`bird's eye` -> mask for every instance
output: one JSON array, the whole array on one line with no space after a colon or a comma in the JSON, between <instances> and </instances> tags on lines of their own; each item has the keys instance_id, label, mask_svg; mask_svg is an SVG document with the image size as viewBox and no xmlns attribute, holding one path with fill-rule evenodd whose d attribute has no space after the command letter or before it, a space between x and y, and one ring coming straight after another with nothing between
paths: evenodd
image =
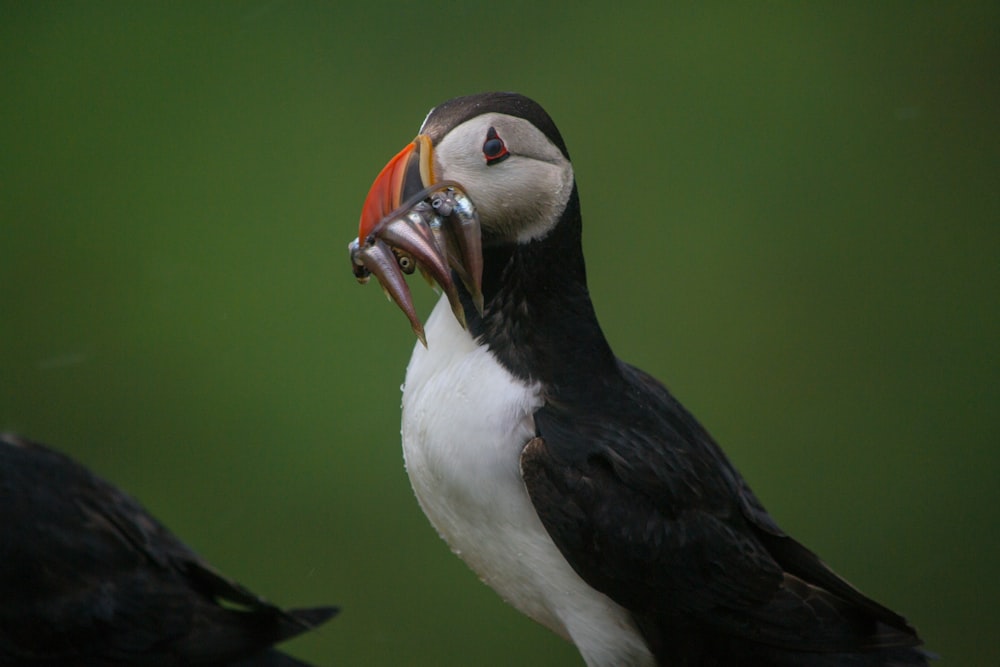
<instances>
[{"instance_id":1,"label":"bird's eye","mask_svg":"<svg viewBox=\"0 0 1000 667\"><path fill-rule=\"evenodd\" d=\"M494 127L490 127L487 133L485 141L482 148L487 165L491 165L504 161L510 154L504 142L499 136Z\"/></svg>"}]
</instances>

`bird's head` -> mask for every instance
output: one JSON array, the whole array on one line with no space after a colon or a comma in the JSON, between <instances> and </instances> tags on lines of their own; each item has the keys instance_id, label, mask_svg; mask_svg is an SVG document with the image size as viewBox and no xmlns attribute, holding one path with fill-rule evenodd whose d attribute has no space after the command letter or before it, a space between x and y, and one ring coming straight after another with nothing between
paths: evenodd
<instances>
[{"instance_id":1,"label":"bird's head","mask_svg":"<svg viewBox=\"0 0 1000 667\"><path fill-rule=\"evenodd\" d=\"M487 93L452 99L430 110L416 138L385 165L373 184L363 206L358 238L350 247L356 277L363 281L372 272L409 318L418 337L424 342L423 331L401 272L411 272L415 266L440 285L450 299L457 318L464 324L464 316L451 275L453 269L481 311L482 248L493 245L531 242L548 234L558 222L571 194L574 181L572 166L559 130L539 104L515 93Z\"/></svg>"}]
</instances>

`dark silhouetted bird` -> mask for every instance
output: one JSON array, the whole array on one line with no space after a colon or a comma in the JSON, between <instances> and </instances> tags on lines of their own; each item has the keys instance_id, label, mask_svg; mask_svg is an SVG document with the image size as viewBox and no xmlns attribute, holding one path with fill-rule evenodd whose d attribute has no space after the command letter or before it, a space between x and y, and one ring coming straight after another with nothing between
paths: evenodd
<instances>
[{"instance_id":1,"label":"dark silhouetted bird","mask_svg":"<svg viewBox=\"0 0 1000 667\"><path fill-rule=\"evenodd\" d=\"M658 380L615 357L599 325L588 292L581 241L581 206L567 147L555 124L538 104L516 93L490 93L452 99L429 112L416 139L388 164L371 188L351 256L359 280L373 273L409 317L419 337L407 369L402 401L402 437L407 471L423 511L453 550L512 606L576 644L588 665L738 665L825 666L924 665L927 658L916 633L903 617L862 594L778 526L709 434ZM396 263L405 272L419 266L445 293L423 327ZM628 237L630 218L655 214L658 207L623 201L614 224Z\"/></svg>"},{"instance_id":2,"label":"dark silhouetted bird","mask_svg":"<svg viewBox=\"0 0 1000 667\"><path fill-rule=\"evenodd\" d=\"M162 666L302 667L306 664L274 649L272 645L310 630L336 614L334 606L284 611L221 575L174 536L130 496L61 453L10 434L0 435L0 666L50 666L121 667L129 665Z\"/></svg>"}]
</instances>

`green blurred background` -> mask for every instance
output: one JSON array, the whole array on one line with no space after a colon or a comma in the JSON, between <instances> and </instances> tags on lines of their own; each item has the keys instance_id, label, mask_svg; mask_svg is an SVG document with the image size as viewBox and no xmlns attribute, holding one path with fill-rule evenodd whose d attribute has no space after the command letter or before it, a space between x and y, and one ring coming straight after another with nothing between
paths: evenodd
<instances>
[{"instance_id":1,"label":"green blurred background","mask_svg":"<svg viewBox=\"0 0 1000 667\"><path fill-rule=\"evenodd\" d=\"M582 194L590 283L601 321L618 354L662 378L717 437L778 521L862 589L907 615L948 665L999 665L1000 445L1000 3L650 3L643 10L620 3L305 3L276 1L238 3L2 2L0 14L0 426L58 446L126 488L220 569L282 604L340 603L343 616L287 649L322 665L580 665L574 649L503 604L439 541L412 498L399 449L399 388L414 339L401 313L352 279L346 253L368 185L386 160L413 137L429 107L452 96L491 89L515 89L538 99L556 119L571 149ZM431 290L415 287L423 313L434 303Z\"/></svg>"}]
</instances>

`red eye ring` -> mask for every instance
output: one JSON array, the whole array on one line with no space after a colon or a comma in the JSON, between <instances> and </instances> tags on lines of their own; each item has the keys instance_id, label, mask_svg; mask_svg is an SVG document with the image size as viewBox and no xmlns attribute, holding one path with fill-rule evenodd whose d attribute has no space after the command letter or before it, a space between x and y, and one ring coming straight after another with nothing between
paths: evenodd
<instances>
[{"instance_id":1,"label":"red eye ring","mask_svg":"<svg viewBox=\"0 0 1000 667\"><path fill-rule=\"evenodd\" d=\"M505 144L496 131L494 127L490 127L482 148L485 159L488 166L501 162L507 158L510 154Z\"/></svg>"}]
</instances>

